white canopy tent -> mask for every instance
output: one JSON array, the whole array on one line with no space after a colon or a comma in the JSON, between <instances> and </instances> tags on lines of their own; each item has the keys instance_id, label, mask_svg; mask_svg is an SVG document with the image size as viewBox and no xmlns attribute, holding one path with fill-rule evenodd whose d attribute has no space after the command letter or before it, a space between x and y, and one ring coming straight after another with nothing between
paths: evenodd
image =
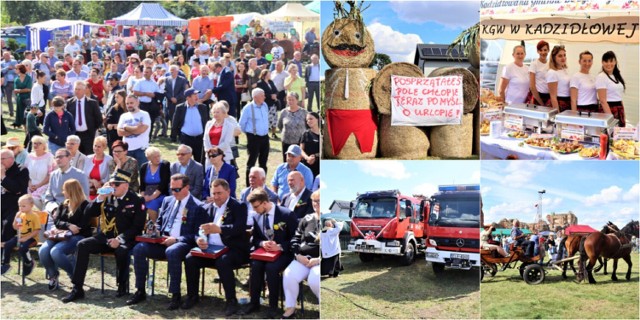
<instances>
[{"instance_id":1,"label":"white canopy tent","mask_svg":"<svg viewBox=\"0 0 640 320\"><path fill-rule=\"evenodd\" d=\"M226 15L234 18L234 19L231 25L232 29L239 25L249 25L249 23L253 20L258 20L262 22L266 21L265 17L261 14L256 12L251 12L247 13L239 14Z\"/></svg>"},{"instance_id":2,"label":"white canopy tent","mask_svg":"<svg viewBox=\"0 0 640 320\"><path fill-rule=\"evenodd\" d=\"M287 21L304 22L319 21L320 15L308 9L300 3L287 3L280 8L275 11L268 14L264 16L266 19L276 21Z\"/></svg>"}]
</instances>

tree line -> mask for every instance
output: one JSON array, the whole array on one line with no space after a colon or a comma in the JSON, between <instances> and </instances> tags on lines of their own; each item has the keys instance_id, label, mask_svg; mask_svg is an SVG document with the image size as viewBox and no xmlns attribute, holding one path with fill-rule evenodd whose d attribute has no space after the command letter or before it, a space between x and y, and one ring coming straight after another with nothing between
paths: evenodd
<instances>
[{"instance_id":1,"label":"tree line","mask_svg":"<svg viewBox=\"0 0 640 320\"><path fill-rule=\"evenodd\" d=\"M52 19L83 20L95 23L104 23L105 20L109 20L127 13L139 5L139 1L55 1L51 0L41 1L10 1L3 1L1 22L3 27L14 25L25 25ZM241 13L254 12L265 14L272 12L288 2L298 2L304 5L312 1L171 1L165 0L159 2L163 7L175 15L183 19L205 16L218 16Z\"/></svg>"}]
</instances>

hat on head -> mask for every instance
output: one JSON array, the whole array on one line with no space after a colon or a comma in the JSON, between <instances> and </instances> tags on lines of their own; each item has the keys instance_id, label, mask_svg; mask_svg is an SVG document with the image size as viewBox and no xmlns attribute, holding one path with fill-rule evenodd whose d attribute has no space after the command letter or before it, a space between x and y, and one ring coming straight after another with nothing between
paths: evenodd
<instances>
[{"instance_id":1,"label":"hat on head","mask_svg":"<svg viewBox=\"0 0 640 320\"><path fill-rule=\"evenodd\" d=\"M240 49L240 51L238 52L242 53L246 53L246 50L244 49Z\"/></svg>"},{"instance_id":2,"label":"hat on head","mask_svg":"<svg viewBox=\"0 0 640 320\"><path fill-rule=\"evenodd\" d=\"M131 173L128 172L121 169L117 169L110 178L109 182L121 182L130 183L131 179Z\"/></svg>"},{"instance_id":3,"label":"hat on head","mask_svg":"<svg viewBox=\"0 0 640 320\"><path fill-rule=\"evenodd\" d=\"M291 154L296 157L301 156L301 148L297 145L294 144L289 146L286 153L289 154Z\"/></svg>"},{"instance_id":4,"label":"hat on head","mask_svg":"<svg viewBox=\"0 0 640 320\"><path fill-rule=\"evenodd\" d=\"M188 89L184 92L184 94L186 97L190 96L194 94L200 93L201 92L193 88L190 88Z\"/></svg>"},{"instance_id":5,"label":"hat on head","mask_svg":"<svg viewBox=\"0 0 640 320\"><path fill-rule=\"evenodd\" d=\"M136 53L134 53L130 55L130 58L137 58L135 59L140 60L140 58L138 54Z\"/></svg>"},{"instance_id":6,"label":"hat on head","mask_svg":"<svg viewBox=\"0 0 640 320\"><path fill-rule=\"evenodd\" d=\"M121 78L120 74L118 73L111 73L113 74L109 74L109 77L108 75L107 80L115 80L119 81Z\"/></svg>"},{"instance_id":7,"label":"hat on head","mask_svg":"<svg viewBox=\"0 0 640 320\"><path fill-rule=\"evenodd\" d=\"M15 137L10 137L12 138L8 138L6 143L6 147L17 147L21 145L19 138Z\"/></svg>"},{"instance_id":8,"label":"hat on head","mask_svg":"<svg viewBox=\"0 0 640 320\"><path fill-rule=\"evenodd\" d=\"M84 57L81 55L76 55L75 59L82 60L84 60Z\"/></svg>"}]
</instances>

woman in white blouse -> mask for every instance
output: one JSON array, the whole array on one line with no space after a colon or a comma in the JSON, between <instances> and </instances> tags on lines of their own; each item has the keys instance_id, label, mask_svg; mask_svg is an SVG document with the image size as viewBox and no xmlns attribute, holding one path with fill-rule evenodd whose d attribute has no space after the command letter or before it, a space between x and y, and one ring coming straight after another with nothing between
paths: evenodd
<instances>
[{"instance_id":1,"label":"woman in white blouse","mask_svg":"<svg viewBox=\"0 0 640 320\"><path fill-rule=\"evenodd\" d=\"M34 203L38 208L42 209L44 205L44 196L48 187L49 183L50 174L56 167L53 155L48 151L46 138L40 136L34 136L31 140L32 148L32 152L28 154L23 167L28 168L29 176L28 192L34 197Z\"/></svg>"},{"instance_id":2,"label":"woman in white blouse","mask_svg":"<svg viewBox=\"0 0 640 320\"><path fill-rule=\"evenodd\" d=\"M527 102L531 102L538 105L546 105L550 98L546 79L546 75L549 68L547 63L547 59L549 52L549 45L545 40L540 40L536 47L539 58L531 62L529 67L530 89L530 93L527 98Z\"/></svg>"},{"instance_id":3,"label":"woman in white blouse","mask_svg":"<svg viewBox=\"0 0 640 320\"><path fill-rule=\"evenodd\" d=\"M240 131L238 124L227 116L227 110L223 102L217 102L212 106L213 118L206 123L204 131L203 141L204 151L207 152L214 147L217 147L224 152L224 161L227 163L232 164L233 156L231 147L234 141L235 137Z\"/></svg>"},{"instance_id":4,"label":"woman in white blouse","mask_svg":"<svg viewBox=\"0 0 640 320\"><path fill-rule=\"evenodd\" d=\"M569 109L571 101L570 96L570 75L568 74L566 62L566 51L563 45L556 45L552 50L549 65L549 69L547 73L547 81L550 97L550 101L546 104L562 112Z\"/></svg>"},{"instance_id":5,"label":"woman in white blouse","mask_svg":"<svg viewBox=\"0 0 640 320\"><path fill-rule=\"evenodd\" d=\"M595 84L595 77L589 73L593 62L593 55L588 51L583 51L579 56L580 71L573 75L570 82L571 108L574 111L582 111L601 112L598 108Z\"/></svg>"},{"instance_id":6,"label":"woman in white blouse","mask_svg":"<svg viewBox=\"0 0 640 320\"><path fill-rule=\"evenodd\" d=\"M528 69L524 64L524 60L526 56L525 48L522 44L514 47L512 55L514 58L514 62L508 65L504 68L499 89L499 95L506 104L517 103L523 103L529 93L529 74Z\"/></svg>"},{"instance_id":7,"label":"woman in white blouse","mask_svg":"<svg viewBox=\"0 0 640 320\"><path fill-rule=\"evenodd\" d=\"M624 107L622 101L623 94L626 87L625 82L621 75L617 65L617 61L615 53L611 51L603 53L602 62L602 72L598 74L595 81L595 85L602 110L606 113L611 114L619 121L618 125L621 127L625 127L625 120Z\"/></svg>"}]
</instances>

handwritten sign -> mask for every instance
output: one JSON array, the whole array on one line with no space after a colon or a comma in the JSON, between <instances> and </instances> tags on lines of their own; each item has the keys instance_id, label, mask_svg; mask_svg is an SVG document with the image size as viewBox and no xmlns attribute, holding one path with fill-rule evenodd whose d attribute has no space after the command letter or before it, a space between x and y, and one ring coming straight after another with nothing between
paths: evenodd
<instances>
[{"instance_id":1,"label":"handwritten sign","mask_svg":"<svg viewBox=\"0 0 640 320\"><path fill-rule=\"evenodd\" d=\"M401 126L433 126L453 124L460 124L463 113L463 99L462 76L453 76L422 78L407 77L391 75L391 89L392 125Z\"/></svg>"},{"instance_id":2,"label":"handwritten sign","mask_svg":"<svg viewBox=\"0 0 640 320\"><path fill-rule=\"evenodd\" d=\"M579 125L563 124L562 124L560 137L566 139L580 141L584 141L585 136L584 131L584 126Z\"/></svg>"},{"instance_id":3,"label":"handwritten sign","mask_svg":"<svg viewBox=\"0 0 640 320\"><path fill-rule=\"evenodd\" d=\"M497 109L495 109L491 110L482 112L481 118L484 120L491 121L502 120L502 118L503 114L501 110Z\"/></svg>"},{"instance_id":4,"label":"handwritten sign","mask_svg":"<svg viewBox=\"0 0 640 320\"><path fill-rule=\"evenodd\" d=\"M615 127L614 130L613 140L638 140L638 132L637 128L623 127Z\"/></svg>"},{"instance_id":5,"label":"handwritten sign","mask_svg":"<svg viewBox=\"0 0 640 320\"><path fill-rule=\"evenodd\" d=\"M504 128L509 130L522 131L523 129L523 117L521 116L513 115L509 114L505 114L504 123Z\"/></svg>"}]
</instances>

